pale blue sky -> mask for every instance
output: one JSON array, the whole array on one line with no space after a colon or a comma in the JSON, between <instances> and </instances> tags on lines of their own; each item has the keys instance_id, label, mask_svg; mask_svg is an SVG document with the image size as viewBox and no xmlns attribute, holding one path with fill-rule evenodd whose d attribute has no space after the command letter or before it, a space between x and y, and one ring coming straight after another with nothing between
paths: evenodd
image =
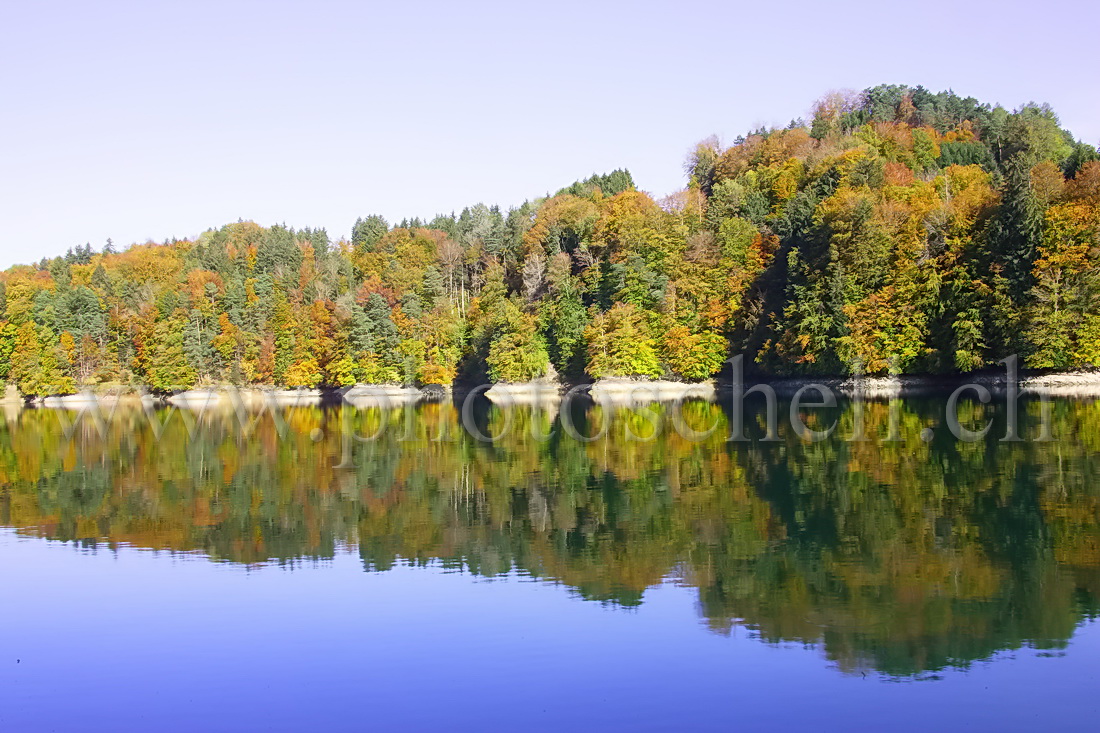
<instances>
[{"instance_id":1,"label":"pale blue sky","mask_svg":"<svg viewBox=\"0 0 1100 733\"><path fill-rule=\"evenodd\" d=\"M391 220L455 210L480 201L511 206L594 172L628 166L640 187L659 196L683 187L682 160L694 142L714 132L727 141L760 124L780 124L807 113L814 99L830 89L901 83L953 90L1012 108L1030 100L1050 102L1079 139L1100 142L1100 99L1094 36L1100 9L1087 2L971 2L955 4L868 2L643 3L549 2L524 7L516 3L32 2L7 1L0 5L0 214L0 266L40 259L89 240L98 250L109 236L120 246L150 238L188 237L239 218L327 228L333 238L348 234L356 216L379 212Z\"/></svg>"}]
</instances>

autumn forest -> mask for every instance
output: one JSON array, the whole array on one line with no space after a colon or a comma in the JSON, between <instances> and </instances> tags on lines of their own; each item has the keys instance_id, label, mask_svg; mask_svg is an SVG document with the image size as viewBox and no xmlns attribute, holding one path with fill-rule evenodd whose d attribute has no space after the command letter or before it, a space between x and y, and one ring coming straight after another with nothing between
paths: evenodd
<instances>
[{"instance_id":1,"label":"autumn forest","mask_svg":"<svg viewBox=\"0 0 1100 733\"><path fill-rule=\"evenodd\" d=\"M749 133L726 146L711 138L696 145L685 162L686 188L659 200L637 189L626 169L593 176L507 211L480 203L455 214L392 223L374 214L356 220L350 240L332 241L326 231L239 221L190 239L95 250L89 245L0 273L0 376L28 396L69 393L88 386L145 387L161 393L205 384L339 386L361 383L449 384L456 381L523 381L549 376L572 380L613 376L704 380L717 374L732 353L761 375L932 374L982 370L1015 353L1032 369L1065 370L1100 366L1100 162L1094 146L1075 140L1047 105L1027 104L1013 111L952 93L884 84L858 93L829 93L815 104L811 119Z\"/></svg>"}]
</instances>

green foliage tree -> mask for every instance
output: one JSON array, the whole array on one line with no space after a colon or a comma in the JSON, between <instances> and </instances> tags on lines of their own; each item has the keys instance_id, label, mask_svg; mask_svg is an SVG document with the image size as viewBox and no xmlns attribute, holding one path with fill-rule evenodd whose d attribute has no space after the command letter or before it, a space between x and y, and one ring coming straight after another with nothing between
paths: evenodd
<instances>
[{"instance_id":1,"label":"green foliage tree","mask_svg":"<svg viewBox=\"0 0 1100 733\"><path fill-rule=\"evenodd\" d=\"M493 380L504 382L524 382L545 376L550 359L542 337L538 332L537 321L533 315L523 313L514 301L506 301L497 333L491 344L486 360L489 373Z\"/></svg>"},{"instance_id":2,"label":"green foliage tree","mask_svg":"<svg viewBox=\"0 0 1100 733\"><path fill-rule=\"evenodd\" d=\"M593 378L614 377L660 377L662 372L657 356L655 344L643 312L632 304L616 303L608 312L597 314L585 331L588 358L587 371Z\"/></svg>"}]
</instances>

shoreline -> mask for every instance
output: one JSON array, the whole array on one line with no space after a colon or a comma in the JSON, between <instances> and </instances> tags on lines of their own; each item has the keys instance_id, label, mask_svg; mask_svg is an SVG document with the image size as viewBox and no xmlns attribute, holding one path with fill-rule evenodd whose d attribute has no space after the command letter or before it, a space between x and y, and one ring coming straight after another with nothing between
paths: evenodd
<instances>
[{"instance_id":1,"label":"shoreline","mask_svg":"<svg viewBox=\"0 0 1100 733\"><path fill-rule=\"evenodd\" d=\"M606 378L587 383L562 383L544 379L531 382L410 386L391 384L361 384L338 388L279 389L271 387L216 385L163 395L153 394L140 388L86 388L74 394L24 398L9 384L0 400L3 405L78 410L94 405L107 408L125 406L144 407L169 406L200 410L239 404L250 410L265 406L291 407L345 404L355 407L385 406L463 398L478 391L497 406L556 402L574 394L599 403L662 402L689 399L712 401L732 396L734 383L723 379L692 382L622 378ZM876 400L950 393L966 385L985 389L994 395L1003 395L1010 388L1007 373L984 373L939 375L904 375L881 377L816 377L744 378L742 389L769 388L780 398L792 398L799 390L818 384L843 397ZM1100 396L1100 371L1077 371L1023 374L1018 377L1018 392L1034 396L1091 398Z\"/></svg>"},{"instance_id":2,"label":"shoreline","mask_svg":"<svg viewBox=\"0 0 1100 733\"><path fill-rule=\"evenodd\" d=\"M525 382L499 382L493 383L484 392L484 396L495 404L503 406L514 404L539 404L545 402L558 402L564 397L564 386L557 381L544 379ZM455 392L467 396L481 386L468 389L457 386Z\"/></svg>"},{"instance_id":3,"label":"shoreline","mask_svg":"<svg viewBox=\"0 0 1100 733\"><path fill-rule=\"evenodd\" d=\"M714 379L700 382L683 382L668 380L641 380L621 378L603 378L592 383L587 390L588 396L597 403L608 404L673 401L687 399L699 399L712 402L716 397L718 392L718 384Z\"/></svg>"},{"instance_id":4,"label":"shoreline","mask_svg":"<svg viewBox=\"0 0 1100 733\"><path fill-rule=\"evenodd\" d=\"M888 399L949 393L965 386L985 387L992 395L1002 395L1008 391L1009 381L1007 373L975 373L939 375L907 375L864 377L858 379L851 377L791 377L776 379L744 379L743 389L751 389L756 386L768 386L780 397L793 397L799 390L812 385L822 385L837 394L850 398L861 397L865 399ZM1017 387L1020 393L1042 396L1083 397L1100 397L1100 371L1077 371L1023 374L1017 376ZM718 395L725 396L732 392L734 383L722 380L718 385Z\"/></svg>"}]
</instances>

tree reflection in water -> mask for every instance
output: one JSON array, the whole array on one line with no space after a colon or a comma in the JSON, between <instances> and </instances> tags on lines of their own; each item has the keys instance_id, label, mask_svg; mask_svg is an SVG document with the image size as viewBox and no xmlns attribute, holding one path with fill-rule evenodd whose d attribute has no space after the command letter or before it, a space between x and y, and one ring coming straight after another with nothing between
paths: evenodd
<instances>
[{"instance_id":1,"label":"tree reflection in water","mask_svg":"<svg viewBox=\"0 0 1100 733\"><path fill-rule=\"evenodd\" d=\"M356 546L367 571L430 563L487 576L513 572L568 586L583 599L626 606L641 604L645 590L668 579L697 589L700 613L717 633L742 624L766 641L818 644L843 671L872 667L892 675L912 675L967 663L1026 644L1045 649L1063 646L1079 623L1100 610L1100 493L1093 478L1100 440L1100 403L1064 400L1053 405L1054 442L1003 443L1003 411L974 402L961 405L963 420L995 423L984 442L957 442L942 428L942 402L911 399L895 404L898 441L886 441L891 409L885 402L861 406L869 441L848 441L859 415L850 402L806 417L820 426L837 420L837 435L819 443L804 442L782 423L778 442L763 441L763 415L749 415L750 442L727 442L729 416L719 404L515 406L507 409L480 403L473 415L484 442L463 429L458 406L432 402L393 408L288 408L277 416L262 413L244 428L238 415L213 411L192 415L162 411L153 425L141 410L118 410L99 425L85 418L67 429L63 414L45 410L9 411L0 448L0 523L28 534L93 547L127 545L176 552L202 551L214 560L249 564L331 558L342 545ZM692 429L716 428L707 438L672 429L672 414ZM562 416L572 421L586 442L565 433ZM377 440L348 443L347 430Z\"/></svg>"}]
</instances>

